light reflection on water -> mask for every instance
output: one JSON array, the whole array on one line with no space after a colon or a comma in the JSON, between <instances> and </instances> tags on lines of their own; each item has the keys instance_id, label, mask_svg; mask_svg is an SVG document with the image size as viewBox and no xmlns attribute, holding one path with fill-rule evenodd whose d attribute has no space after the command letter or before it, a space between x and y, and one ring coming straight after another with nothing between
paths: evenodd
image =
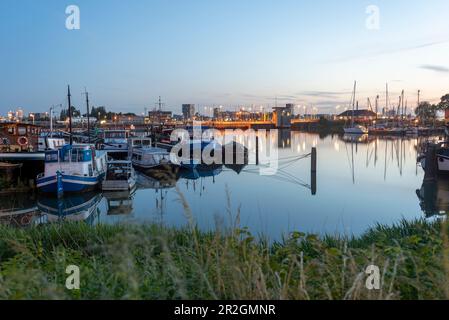
<instances>
[{"instance_id":1,"label":"light reflection on water","mask_svg":"<svg viewBox=\"0 0 449 320\"><path fill-rule=\"evenodd\" d=\"M248 226L255 234L265 234L276 240L284 233L294 230L323 233L343 232L349 234L359 234L377 222L391 224L403 218L411 219L443 213L449 205L449 183L442 182L422 187L423 171L416 163L419 138L402 138L356 137L332 135L320 136L316 134L282 131L274 142L280 147L279 158L291 160L280 161L280 170L276 176L259 176L257 167L250 165L244 168L234 169L224 167L194 175L186 175L175 182L167 183L144 177L139 177L139 188L131 194L89 194L66 197L63 202L41 197L37 199L19 195L0 198L1 211L0 218L4 223L20 224L55 222L62 216L66 219L108 223L124 222L135 223L152 222L181 227L187 223L178 191L186 198L197 223L203 229L214 228L217 222L226 224L230 220L228 210L235 216L239 211L241 225ZM318 152L317 194L313 197L308 186L310 182L310 158L292 162L293 157L306 154L316 145Z\"/></svg>"}]
</instances>

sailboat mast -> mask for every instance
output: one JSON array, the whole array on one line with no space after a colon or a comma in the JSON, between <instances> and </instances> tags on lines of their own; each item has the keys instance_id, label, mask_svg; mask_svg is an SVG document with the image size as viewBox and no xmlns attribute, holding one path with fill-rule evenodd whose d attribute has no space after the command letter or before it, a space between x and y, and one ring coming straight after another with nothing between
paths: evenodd
<instances>
[{"instance_id":1,"label":"sailboat mast","mask_svg":"<svg viewBox=\"0 0 449 320\"><path fill-rule=\"evenodd\" d=\"M353 95L352 108L352 112L351 123L351 127L354 127L354 120L355 112L354 107L355 109L356 92L356 87L357 83L355 80L354 85Z\"/></svg>"},{"instance_id":2,"label":"sailboat mast","mask_svg":"<svg viewBox=\"0 0 449 320\"><path fill-rule=\"evenodd\" d=\"M69 142L70 140L70 145L74 144L73 143L72 130L72 113L71 98L70 87L68 84L68 108L69 126L69 131L70 137Z\"/></svg>"},{"instance_id":3,"label":"sailboat mast","mask_svg":"<svg viewBox=\"0 0 449 320\"><path fill-rule=\"evenodd\" d=\"M386 83L386 102L385 111L388 112L389 106L389 96L388 87L388 83Z\"/></svg>"},{"instance_id":4,"label":"sailboat mast","mask_svg":"<svg viewBox=\"0 0 449 320\"><path fill-rule=\"evenodd\" d=\"M379 97L380 99L379 95L376 96L375 105L376 119L378 118L378 109Z\"/></svg>"},{"instance_id":5,"label":"sailboat mast","mask_svg":"<svg viewBox=\"0 0 449 320\"><path fill-rule=\"evenodd\" d=\"M420 96L421 90L418 90L417 106L418 111L419 109L419 114L416 116L419 116L421 118L420 120L422 123L422 113L419 108L420 106Z\"/></svg>"},{"instance_id":6,"label":"sailboat mast","mask_svg":"<svg viewBox=\"0 0 449 320\"><path fill-rule=\"evenodd\" d=\"M404 110L405 112L404 105L404 90L402 90L401 97L402 107L401 122L402 123L404 119Z\"/></svg>"}]
</instances>

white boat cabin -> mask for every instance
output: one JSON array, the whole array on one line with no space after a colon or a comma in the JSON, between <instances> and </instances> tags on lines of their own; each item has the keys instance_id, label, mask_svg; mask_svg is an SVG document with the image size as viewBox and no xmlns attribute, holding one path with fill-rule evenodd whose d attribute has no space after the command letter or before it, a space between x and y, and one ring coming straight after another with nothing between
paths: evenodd
<instances>
[{"instance_id":1,"label":"white boat cabin","mask_svg":"<svg viewBox=\"0 0 449 320\"><path fill-rule=\"evenodd\" d=\"M170 164L170 154L167 150L160 148L151 147L147 148L133 149L132 162L134 166L145 169L150 168L157 167L157 166Z\"/></svg>"},{"instance_id":2,"label":"white boat cabin","mask_svg":"<svg viewBox=\"0 0 449 320\"><path fill-rule=\"evenodd\" d=\"M103 142L102 149L107 150L124 150L124 151L128 150L128 140L130 137L130 131L128 130L105 130L103 133Z\"/></svg>"},{"instance_id":3,"label":"white boat cabin","mask_svg":"<svg viewBox=\"0 0 449 320\"><path fill-rule=\"evenodd\" d=\"M66 145L58 149L46 151L45 156L45 176L48 177L56 175L58 171L64 175L78 176L83 177L96 177L102 175L106 172L107 164L105 152L95 150L94 146L90 145Z\"/></svg>"}]
</instances>

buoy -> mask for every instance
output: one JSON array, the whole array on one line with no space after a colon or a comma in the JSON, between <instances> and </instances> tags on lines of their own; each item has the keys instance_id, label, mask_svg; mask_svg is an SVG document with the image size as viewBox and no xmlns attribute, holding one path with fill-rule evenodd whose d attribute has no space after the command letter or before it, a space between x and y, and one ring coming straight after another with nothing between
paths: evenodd
<instances>
[{"instance_id":1,"label":"buoy","mask_svg":"<svg viewBox=\"0 0 449 320\"><path fill-rule=\"evenodd\" d=\"M26 137L19 137L17 141L20 146L24 146L28 144L28 138Z\"/></svg>"}]
</instances>

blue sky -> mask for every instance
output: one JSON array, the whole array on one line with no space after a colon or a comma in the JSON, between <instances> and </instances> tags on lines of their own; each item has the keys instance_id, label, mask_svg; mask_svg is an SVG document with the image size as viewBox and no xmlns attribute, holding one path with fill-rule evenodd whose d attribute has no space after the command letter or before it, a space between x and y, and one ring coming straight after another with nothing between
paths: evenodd
<instances>
[{"instance_id":1,"label":"blue sky","mask_svg":"<svg viewBox=\"0 0 449 320\"><path fill-rule=\"evenodd\" d=\"M87 86L93 105L104 105L115 111L143 112L145 108L151 109L160 94L169 109L179 113L181 103L194 103L201 106L222 105L230 109L238 105L273 105L277 95L279 103L313 104L324 112L349 102L354 79L358 81L358 99L363 107L367 97L384 96L385 82L390 83L392 103L404 88L410 105L416 104L416 91L422 89L423 99L436 100L449 90L449 2L445 0L417 1L307 0L226 0L128 0L1 0L0 5L0 71L0 114L20 106L29 112L47 111L51 105L65 103L66 84L72 85L74 105L83 107L82 92ZM73 4L80 7L82 29L69 31L65 27L66 7ZM365 23L368 16L365 10L368 5L377 5L380 10L380 31L367 30Z\"/></svg>"}]
</instances>

